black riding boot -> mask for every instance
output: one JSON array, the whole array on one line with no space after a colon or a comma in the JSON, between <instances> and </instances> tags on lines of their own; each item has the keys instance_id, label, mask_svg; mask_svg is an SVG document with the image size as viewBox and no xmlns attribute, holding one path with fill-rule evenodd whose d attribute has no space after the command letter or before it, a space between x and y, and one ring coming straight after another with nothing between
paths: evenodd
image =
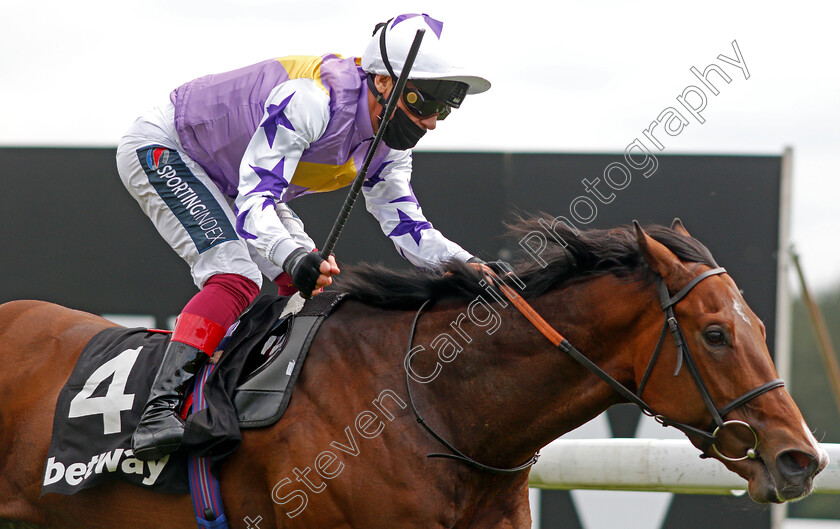
<instances>
[{"instance_id":1,"label":"black riding boot","mask_svg":"<svg viewBox=\"0 0 840 529\"><path fill-rule=\"evenodd\" d=\"M209 357L205 352L195 347L180 342L172 341L167 348L140 420L132 438L132 449L136 458L144 461L157 460L175 451L179 446L184 433L184 422L177 412L188 384Z\"/></svg>"}]
</instances>

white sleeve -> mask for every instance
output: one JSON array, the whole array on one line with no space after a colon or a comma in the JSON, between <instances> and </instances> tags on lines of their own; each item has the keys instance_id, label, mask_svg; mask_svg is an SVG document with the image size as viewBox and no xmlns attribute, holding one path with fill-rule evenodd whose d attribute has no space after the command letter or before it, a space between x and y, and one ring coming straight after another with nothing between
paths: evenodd
<instances>
[{"instance_id":1,"label":"white sleeve","mask_svg":"<svg viewBox=\"0 0 840 529\"><path fill-rule=\"evenodd\" d=\"M392 150L380 166L363 184L363 194L365 198L367 210L378 220L384 234L392 240L400 254L417 267L425 269L440 269L442 263L451 259L465 261L472 257L470 253L446 238L427 221L410 185L411 173L411 152Z\"/></svg>"},{"instance_id":2,"label":"white sleeve","mask_svg":"<svg viewBox=\"0 0 840 529\"><path fill-rule=\"evenodd\" d=\"M304 150L323 135L329 121L329 96L310 79L295 79L279 85L269 94L262 122L252 137L241 162L238 195L235 200L237 212L236 230L239 235L253 245L260 254L277 266L281 266L288 255L298 246L275 212L275 204L285 202L290 182Z\"/></svg>"}]
</instances>

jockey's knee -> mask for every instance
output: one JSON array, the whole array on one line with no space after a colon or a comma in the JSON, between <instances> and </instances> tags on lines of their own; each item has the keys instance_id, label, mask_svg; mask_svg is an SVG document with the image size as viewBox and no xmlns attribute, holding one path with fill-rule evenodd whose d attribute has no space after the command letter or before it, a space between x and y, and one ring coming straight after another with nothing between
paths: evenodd
<instances>
[{"instance_id":1,"label":"jockey's knee","mask_svg":"<svg viewBox=\"0 0 840 529\"><path fill-rule=\"evenodd\" d=\"M209 288L218 289L220 294L229 296L236 306L241 308L240 312L253 302L260 291L260 286L250 279L242 275L231 273L224 273L211 276L204 284L203 290Z\"/></svg>"},{"instance_id":2,"label":"jockey's knee","mask_svg":"<svg viewBox=\"0 0 840 529\"><path fill-rule=\"evenodd\" d=\"M241 275L232 273L221 273L213 275L205 281L201 289L184 308L182 312L194 314L215 322L225 328L229 327L254 300L260 291L259 286L252 280Z\"/></svg>"}]
</instances>

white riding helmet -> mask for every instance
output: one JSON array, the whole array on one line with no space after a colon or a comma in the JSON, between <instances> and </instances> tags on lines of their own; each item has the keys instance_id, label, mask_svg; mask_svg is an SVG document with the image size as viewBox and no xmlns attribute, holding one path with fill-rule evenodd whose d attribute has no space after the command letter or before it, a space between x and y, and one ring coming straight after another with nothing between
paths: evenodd
<instances>
[{"instance_id":1,"label":"white riding helmet","mask_svg":"<svg viewBox=\"0 0 840 529\"><path fill-rule=\"evenodd\" d=\"M418 29L425 29L425 34L408 77L413 80L435 80L460 82L468 85L467 94L475 94L487 91L491 84L483 77L466 74L462 68L451 64L445 42L441 38L443 23L425 14L403 14L377 26L361 58L361 66L365 72L396 77L400 75L410 48ZM383 48L386 61L383 57Z\"/></svg>"}]
</instances>

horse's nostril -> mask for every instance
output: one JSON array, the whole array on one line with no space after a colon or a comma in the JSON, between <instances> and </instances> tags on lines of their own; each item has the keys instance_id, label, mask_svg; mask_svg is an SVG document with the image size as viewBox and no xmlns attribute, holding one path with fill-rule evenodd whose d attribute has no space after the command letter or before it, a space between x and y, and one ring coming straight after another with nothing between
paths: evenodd
<instances>
[{"instance_id":1,"label":"horse's nostril","mask_svg":"<svg viewBox=\"0 0 840 529\"><path fill-rule=\"evenodd\" d=\"M777 459L777 463L778 467L783 474L790 477L803 476L810 476L815 470L817 465L817 461L816 457L808 453L796 450L790 450L780 454Z\"/></svg>"}]
</instances>

